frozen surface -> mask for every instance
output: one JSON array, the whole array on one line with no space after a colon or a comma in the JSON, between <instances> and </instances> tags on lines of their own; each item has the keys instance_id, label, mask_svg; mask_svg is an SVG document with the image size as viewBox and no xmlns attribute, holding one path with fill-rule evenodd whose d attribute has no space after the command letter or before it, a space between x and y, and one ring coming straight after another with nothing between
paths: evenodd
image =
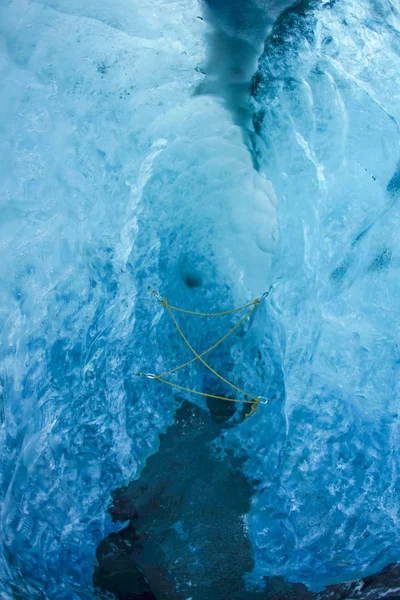
<instances>
[{"instance_id":1,"label":"frozen surface","mask_svg":"<svg viewBox=\"0 0 400 600\"><path fill-rule=\"evenodd\" d=\"M141 368L155 369L177 359L183 349L164 322L155 329L162 311L146 292L147 283L159 288L172 302L215 309L249 300L268 286L269 268L277 237L274 193L268 181L255 172L241 133L220 99L193 94L203 76L205 22L197 18L201 10L194 2L125 2L35 2L16 0L0 4L1 81L0 140L1 247L3 259L0 266L1 378L1 525L0 596L10 598L12 588L23 598L90 598L96 545L112 527L105 516L111 490L134 478L158 443L158 435L173 419L175 407L170 390L145 383L134 375ZM207 332L198 341L208 343Z\"/></svg>"},{"instance_id":2,"label":"frozen surface","mask_svg":"<svg viewBox=\"0 0 400 600\"><path fill-rule=\"evenodd\" d=\"M267 491L257 494L249 523L256 554L257 574L279 572L293 580L301 580L313 586L366 575L400 559L399 516L399 407L400 243L399 239L400 155L400 89L397 82L400 65L400 16L397 3L386 1L346 2L303 3L285 15L269 38L254 81L253 96L260 168L273 182L278 199L280 242L273 269L276 286L272 303L285 340L282 359L286 396L286 438L282 442L279 476L269 495L262 441L254 447L255 457L248 463L248 472L262 480ZM269 420L258 415L260 440Z\"/></svg>"},{"instance_id":3,"label":"frozen surface","mask_svg":"<svg viewBox=\"0 0 400 600\"><path fill-rule=\"evenodd\" d=\"M161 370L187 356L155 301L147 296L146 285L154 285L174 304L220 310L250 300L275 283L272 297L254 321L246 339L233 339L232 352L215 358L238 383L274 398L268 407L226 435L226 443L250 452L245 471L258 483L248 524L256 565L249 586L277 573L317 588L325 584L363 576L399 559L399 313L400 86L400 14L389 0L301 2L282 16L266 43L253 84L254 136L258 173L233 113L219 95L201 95L209 24L199 18L201 6L189 0L10 1L0 3L0 241L3 259L0 264L1 506L0 596L5 599L93 599L92 578L97 543L114 527L105 515L111 491L136 477L157 445L160 432L174 419L175 405L170 390L136 378L138 369ZM220 333L218 327L198 326L192 334L201 349ZM211 385L201 369L193 369L184 383L199 389Z\"/></svg>"}]
</instances>

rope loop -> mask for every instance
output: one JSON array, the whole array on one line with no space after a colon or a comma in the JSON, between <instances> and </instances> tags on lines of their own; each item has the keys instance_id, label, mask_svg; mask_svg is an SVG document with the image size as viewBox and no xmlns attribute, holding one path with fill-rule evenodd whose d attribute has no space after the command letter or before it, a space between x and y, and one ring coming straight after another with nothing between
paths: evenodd
<instances>
[{"instance_id":1,"label":"rope loop","mask_svg":"<svg viewBox=\"0 0 400 600\"><path fill-rule=\"evenodd\" d=\"M258 406L260 402L259 398L258 398L251 404L251 408L250 412L246 413L245 416L246 419L254 414L258 410Z\"/></svg>"},{"instance_id":2,"label":"rope loop","mask_svg":"<svg viewBox=\"0 0 400 600\"><path fill-rule=\"evenodd\" d=\"M222 400L232 402L247 404L251 405L250 411L244 415L247 418L256 412L260 403L266 405L270 400L263 397L257 397L250 394L226 379L211 367L202 357L213 350L232 334L256 309L260 305L261 301L269 295L272 287L259 298L257 298L251 302L240 307L217 313L204 313L183 309L170 305L166 298L162 297L157 291L148 286L147 290L155 296L155 297L167 311L175 327L186 345L190 350L194 356L192 359L170 370L160 374L156 374L141 372L137 375L144 376L149 379L157 380L161 382L184 391L198 395ZM250 307L252 307L227 333L215 343L200 354L197 353L188 340L180 327L173 314L174 311L197 316L212 317L221 316L237 312ZM236 391L252 399L250 400L224 397L194 390L185 387L174 383L165 379L165 377L195 362L197 359L219 379Z\"/></svg>"}]
</instances>

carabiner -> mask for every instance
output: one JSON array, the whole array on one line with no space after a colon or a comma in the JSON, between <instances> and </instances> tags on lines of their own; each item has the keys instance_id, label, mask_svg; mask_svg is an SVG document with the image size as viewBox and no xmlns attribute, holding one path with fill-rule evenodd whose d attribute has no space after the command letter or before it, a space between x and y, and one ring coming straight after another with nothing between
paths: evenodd
<instances>
[{"instance_id":1,"label":"carabiner","mask_svg":"<svg viewBox=\"0 0 400 600\"><path fill-rule=\"evenodd\" d=\"M267 405L269 402L271 400L265 397L260 396L259 398L259 402L264 405ZM263 400L265 401L262 401Z\"/></svg>"},{"instance_id":2,"label":"carabiner","mask_svg":"<svg viewBox=\"0 0 400 600\"><path fill-rule=\"evenodd\" d=\"M163 300L163 299L157 291L153 289L149 286L148 285L147 290L155 296L157 300L159 300L161 303Z\"/></svg>"},{"instance_id":3,"label":"carabiner","mask_svg":"<svg viewBox=\"0 0 400 600\"><path fill-rule=\"evenodd\" d=\"M149 379L157 379L157 375L155 375L151 373L140 372L136 374L139 376L144 376Z\"/></svg>"}]
</instances>

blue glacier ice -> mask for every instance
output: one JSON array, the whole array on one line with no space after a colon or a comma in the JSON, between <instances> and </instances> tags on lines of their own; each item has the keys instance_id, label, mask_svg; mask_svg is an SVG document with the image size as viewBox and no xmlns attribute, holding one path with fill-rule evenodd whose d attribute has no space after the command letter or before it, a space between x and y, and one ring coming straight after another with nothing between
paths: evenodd
<instances>
[{"instance_id":1,"label":"blue glacier ice","mask_svg":"<svg viewBox=\"0 0 400 600\"><path fill-rule=\"evenodd\" d=\"M273 276L278 282L273 304L285 336L282 364L286 390L285 415L287 426L276 495L266 500L257 496L249 522L256 554L257 574L268 568L315 586L368 574L399 558L399 347L398 343L399 307L399 255L400 139L399 135L400 99L397 81L400 64L400 13L395 2L339 2L303 3L277 26L266 47L252 88L260 167L271 180L278 198L280 244L274 260ZM262 460L252 460L247 467L263 476L265 467Z\"/></svg>"},{"instance_id":2,"label":"blue glacier ice","mask_svg":"<svg viewBox=\"0 0 400 600\"><path fill-rule=\"evenodd\" d=\"M158 451L159 437L174 421L176 406L171 389L135 376L140 369L163 371L188 356L147 286L154 286L173 304L212 312L248 302L273 286L273 290L245 331L214 359L220 371L246 388L272 399L252 417L225 432L216 444L246 455L245 474L257 483L246 523L256 565L246 580L249 590L261 587L264 577L279 575L317 591L329 584L361 578L400 560L399 495L399 410L400 184L400 8L392 0L253 1L248 5L266 20L250 19L233 46L232 20L219 2L198 3L187 0L72 0L0 1L0 224L1 230L0 345L0 598L82 600L95 598L92 581L97 544L116 527L107 512L113 490L139 477L148 457ZM199 348L225 332L224 323L187 323ZM185 386L207 390L211 380L200 367L186 372ZM234 50L243 58L239 72L228 61ZM204 400L188 395L189 400L205 408Z\"/></svg>"}]
</instances>

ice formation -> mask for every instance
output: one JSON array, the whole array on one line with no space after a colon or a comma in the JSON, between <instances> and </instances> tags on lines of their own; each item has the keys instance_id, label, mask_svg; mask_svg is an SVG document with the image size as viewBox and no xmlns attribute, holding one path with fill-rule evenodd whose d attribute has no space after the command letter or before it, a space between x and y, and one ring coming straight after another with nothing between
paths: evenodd
<instances>
[{"instance_id":1,"label":"ice formation","mask_svg":"<svg viewBox=\"0 0 400 600\"><path fill-rule=\"evenodd\" d=\"M370 574L399 559L399 488L397 480L399 435L399 210L400 12L391 0L331 0L272 3L265 21L265 48L259 29L245 68L254 63L255 73L247 109L242 113L245 84L235 94L222 64L211 78L206 72L220 34L229 31L217 2L204 6L188 0L80 0L16 0L0 3L0 119L1 335L0 358L0 491L1 513L0 592L2 599L94 599L92 580L97 543L115 527L106 512L112 490L138 477L148 456L157 451L159 436L174 419L175 403L170 390L135 377L140 368L159 370L187 356L158 304L145 291L150 283L174 303L194 309L222 309L251 300L274 284L273 292L247 331L215 359L235 380L273 398L267 407L225 434L222 444L249 453L244 472L258 484L246 522L256 564L247 586L258 586L264 576L279 574L314 588ZM223 331L222 326L203 325L193 332L199 348ZM201 369L192 369L185 382L200 389L211 385ZM249 3L265 12L265 1Z\"/></svg>"},{"instance_id":2,"label":"ice formation","mask_svg":"<svg viewBox=\"0 0 400 600\"><path fill-rule=\"evenodd\" d=\"M400 62L400 13L393 2L346 2L302 3L277 25L265 48L253 86L253 93L260 166L273 183L278 199L280 242L273 271L278 284L273 302L286 340L282 361L286 394L285 411L287 429L281 457L278 491L272 502L258 496L250 520L259 573L266 567L313 586L370 574L399 559L399 348L398 344L399 306L399 166L399 89L396 83ZM248 463L263 478L264 466L260 460Z\"/></svg>"}]
</instances>

